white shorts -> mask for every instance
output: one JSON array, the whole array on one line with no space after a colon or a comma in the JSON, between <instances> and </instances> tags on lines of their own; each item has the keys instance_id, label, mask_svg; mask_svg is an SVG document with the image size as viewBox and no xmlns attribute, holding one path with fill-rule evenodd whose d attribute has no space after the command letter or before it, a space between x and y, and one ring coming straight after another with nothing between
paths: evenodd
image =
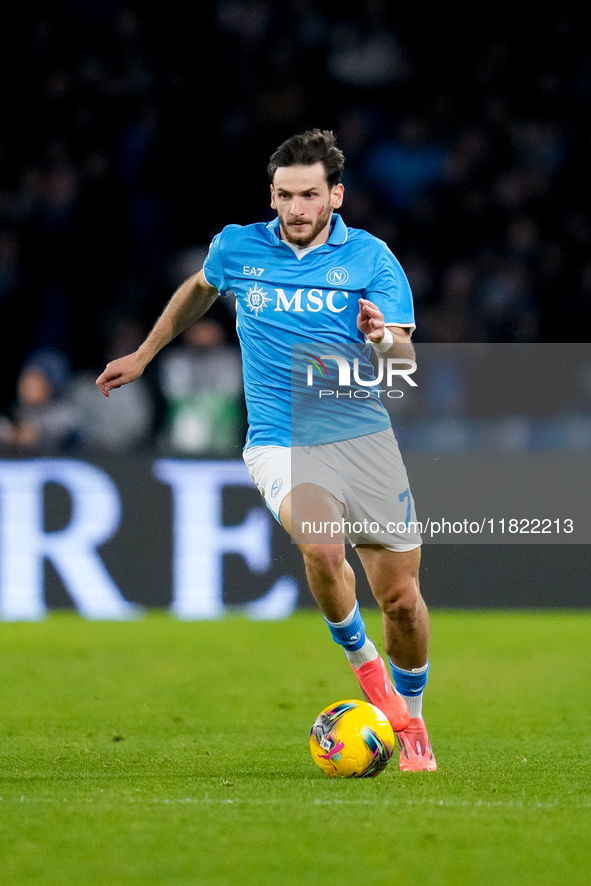
<instances>
[{"instance_id":1,"label":"white shorts","mask_svg":"<svg viewBox=\"0 0 591 886\"><path fill-rule=\"evenodd\" d=\"M393 551L408 551L417 547L422 543L407 474L397 443L391 428L376 433L337 442L303 447L257 446L246 449L242 454L250 475L277 521L281 504L286 495L302 483L311 483L327 490L344 505L343 522L344 534L352 544L378 544Z\"/></svg>"}]
</instances>

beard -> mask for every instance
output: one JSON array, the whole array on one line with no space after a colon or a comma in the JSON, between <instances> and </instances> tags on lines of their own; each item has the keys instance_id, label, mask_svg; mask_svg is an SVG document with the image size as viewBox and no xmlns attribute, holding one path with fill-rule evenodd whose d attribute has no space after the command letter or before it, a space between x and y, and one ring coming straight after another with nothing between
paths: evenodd
<instances>
[{"instance_id":1,"label":"beard","mask_svg":"<svg viewBox=\"0 0 591 886\"><path fill-rule=\"evenodd\" d=\"M305 248L311 244L330 221L332 213L332 207L327 206L325 210L310 227L306 226L305 231L292 223L287 222L283 217L279 216L280 228L286 241L301 248Z\"/></svg>"}]
</instances>

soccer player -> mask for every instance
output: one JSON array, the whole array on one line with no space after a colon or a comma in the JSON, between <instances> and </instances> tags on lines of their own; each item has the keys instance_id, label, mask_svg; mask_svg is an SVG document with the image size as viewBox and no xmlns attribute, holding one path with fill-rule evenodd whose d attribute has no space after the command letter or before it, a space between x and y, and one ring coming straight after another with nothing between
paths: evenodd
<instances>
[{"instance_id":1,"label":"soccer player","mask_svg":"<svg viewBox=\"0 0 591 886\"><path fill-rule=\"evenodd\" d=\"M251 477L274 515L301 549L310 590L323 613L333 639L342 646L366 699L384 711L398 737L402 771L432 771L437 768L422 715L422 699L429 668L429 616L419 588L421 537L415 530L414 503L387 410L375 396L348 402L338 399L326 422L310 423L310 436L303 445L292 439L291 361L293 348L302 345L307 353L319 344L333 350L340 345L376 350L382 358L414 358L411 334L415 326L411 290L402 268L385 243L365 231L347 227L337 211L345 198L342 177L345 159L331 131L312 130L289 138L271 155L269 166L271 205L278 215L272 222L228 226L214 237L202 269L179 286L138 351L109 362L96 384L107 398L111 391L138 378L158 352L205 313L219 296L235 295L249 427L243 456ZM355 575L346 557L344 537L330 538L314 533L317 525L337 525L347 520L347 536L361 562L372 592L383 613L384 643L389 669L366 633L355 592Z\"/></svg>"}]
</instances>

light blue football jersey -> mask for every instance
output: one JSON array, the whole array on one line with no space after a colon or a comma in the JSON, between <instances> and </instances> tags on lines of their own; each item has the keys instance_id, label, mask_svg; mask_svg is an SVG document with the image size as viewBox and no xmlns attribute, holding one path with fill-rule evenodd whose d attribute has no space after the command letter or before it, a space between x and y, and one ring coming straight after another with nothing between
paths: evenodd
<instances>
[{"instance_id":1,"label":"light blue football jersey","mask_svg":"<svg viewBox=\"0 0 591 886\"><path fill-rule=\"evenodd\" d=\"M242 352L244 388L248 419L247 447L262 445L310 445L337 441L376 432L391 426L389 415L375 389L366 387L363 398L353 397L338 389L337 360L321 358L335 352L335 346L352 348L359 356L358 374L362 379L375 378L369 358L371 351L357 325L359 297L371 300L381 309L386 323L414 326L413 302L409 283L401 266L386 244L366 231L347 227L339 214L334 213L327 242L299 258L279 236L279 218L268 224L229 225L213 238L204 266L205 279L224 296L232 294L236 297L238 335ZM326 393L318 395L322 384Z\"/></svg>"}]
</instances>

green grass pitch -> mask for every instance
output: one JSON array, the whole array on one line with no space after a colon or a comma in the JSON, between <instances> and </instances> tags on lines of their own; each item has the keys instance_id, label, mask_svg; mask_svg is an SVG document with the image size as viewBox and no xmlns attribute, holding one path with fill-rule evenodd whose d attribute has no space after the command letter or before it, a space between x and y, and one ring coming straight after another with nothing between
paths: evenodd
<instances>
[{"instance_id":1,"label":"green grass pitch","mask_svg":"<svg viewBox=\"0 0 591 886\"><path fill-rule=\"evenodd\" d=\"M439 767L436 773L401 773L394 762L375 780L338 780L326 778L310 759L307 733L317 713L330 702L360 695L354 677L317 612L303 611L282 622L253 622L236 615L214 622L179 622L163 612L130 623L88 622L73 614L54 614L41 623L0 624L0 882L5 886L140 886L303 886L307 883L434 886L563 886L591 883L591 616L589 612L432 612L432 666L424 709ZM379 613L364 612L370 636L380 638Z\"/></svg>"}]
</instances>

